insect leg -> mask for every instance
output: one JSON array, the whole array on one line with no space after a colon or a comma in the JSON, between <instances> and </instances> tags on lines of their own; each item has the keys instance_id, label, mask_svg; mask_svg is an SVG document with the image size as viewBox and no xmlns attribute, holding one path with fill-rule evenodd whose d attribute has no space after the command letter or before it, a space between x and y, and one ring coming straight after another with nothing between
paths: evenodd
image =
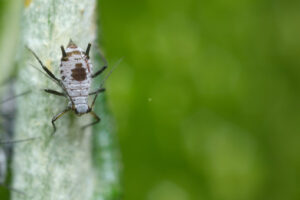
<instances>
[{"instance_id":1,"label":"insect leg","mask_svg":"<svg viewBox=\"0 0 300 200\"><path fill-rule=\"evenodd\" d=\"M101 74L107 67L108 66L107 61L103 55L101 51L97 45L97 48L96 48L98 52L98 54L103 62L104 62L104 66L99 70L93 74L92 73L92 78L94 78ZM86 52L87 54L89 51L90 45L90 43L87 49Z\"/></svg>"},{"instance_id":2,"label":"insect leg","mask_svg":"<svg viewBox=\"0 0 300 200\"><path fill-rule=\"evenodd\" d=\"M103 85L106 80L110 75L115 68L116 64L112 69L106 76L102 81L98 90L95 92L90 93L90 95L96 94L95 95L90 108L93 108L94 105L99 93L105 90L103 87ZM122 62L121 61L120 59L118 63Z\"/></svg>"},{"instance_id":3,"label":"insect leg","mask_svg":"<svg viewBox=\"0 0 300 200\"><path fill-rule=\"evenodd\" d=\"M100 88L95 91L88 94L90 95L94 95L105 91L107 89L103 88Z\"/></svg>"},{"instance_id":4,"label":"insect leg","mask_svg":"<svg viewBox=\"0 0 300 200\"><path fill-rule=\"evenodd\" d=\"M63 58L66 58L67 56L67 55L63 46L61 46L61 49Z\"/></svg>"},{"instance_id":5,"label":"insect leg","mask_svg":"<svg viewBox=\"0 0 300 200\"><path fill-rule=\"evenodd\" d=\"M85 53L88 58L89 58L89 52L91 47L91 43L88 44L88 45Z\"/></svg>"},{"instance_id":6,"label":"insect leg","mask_svg":"<svg viewBox=\"0 0 300 200\"><path fill-rule=\"evenodd\" d=\"M71 108L68 108L58 114L52 118L53 131L51 135L52 136L55 134L56 130L55 121L65 114L67 112L71 110Z\"/></svg>"},{"instance_id":7,"label":"insect leg","mask_svg":"<svg viewBox=\"0 0 300 200\"><path fill-rule=\"evenodd\" d=\"M99 70L93 74L92 73L92 78L94 78L101 74L107 67L106 65L104 66Z\"/></svg>"},{"instance_id":8,"label":"insect leg","mask_svg":"<svg viewBox=\"0 0 300 200\"><path fill-rule=\"evenodd\" d=\"M42 62L39 58L35 53L35 52L28 47L27 48L34 56L38 61L42 67L45 72L53 79L59 83L60 83L60 80L57 78L56 77Z\"/></svg>"},{"instance_id":9,"label":"insect leg","mask_svg":"<svg viewBox=\"0 0 300 200\"><path fill-rule=\"evenodd\" d=\"M97 114L92 111L89 113L97 120L93 122L82 127L82 129L84 129L90 126L92 126L100 122L101 120L101 119Z\"/></svg>"},{"instance_id":10,"label":"insect leg","mask_svg":"<svg viewBox=\"0 0 300 200\"><path fill-rule=\"evenodd\" d=\"M93 108L94 105L99 93L96 93L96 95L94 97L91 105L90 108Z\"/></svg>"},{"instance_id":11,"label":"insect leg","mask_svg":"<svg viewBox=\"0 0 300 200\"><path fill-rule=\"evenodd\" d=\"M44 89L45 92L55 95L60 96L66 97L66 95L64 93L60 92L50 89Z\"/></svg>"}]
</instances>

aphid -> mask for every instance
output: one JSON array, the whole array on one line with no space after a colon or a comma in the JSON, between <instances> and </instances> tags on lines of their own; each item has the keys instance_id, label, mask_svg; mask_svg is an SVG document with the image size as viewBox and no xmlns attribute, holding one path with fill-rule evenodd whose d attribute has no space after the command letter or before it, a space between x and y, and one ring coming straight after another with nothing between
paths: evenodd
<instances>
[{"instance_id":1,"label":"aphid","mask_svg":"<svg viewBox=\"0 0 300 200\"><path fill-rule=\"evenodd\" d=\"M32 50L28 48L40 64L49 77L55 82L59 85L63 92L56 91L51 89L46 89L43 91L54 95L63 96L67 98L69 102L67 108L53 117L52 120L53 129L52 136L56 131L55 121L65 114L67 112L73 110L77 116L81 116L88 113L92 115L95 119L95 121L91 123L84 126L83 128L94 125L100 121L100 117L93 111L93 107L97 97L99 93L106 91L101 85L96 91L89 92L91 87L92 79L96 77L104 71L108 67L105 64L101 69L94 73L93 72L93 67L89 55L91 44L89 43L85 52L80 48L79 48L71 39L65 50L61 45L62 59L61 57L60 71L61 79L57 78L42 62L39 58ZM88 104L88 97L91 95L95 95L92 102L90 106Z\"/></svg>"}]
</instances>

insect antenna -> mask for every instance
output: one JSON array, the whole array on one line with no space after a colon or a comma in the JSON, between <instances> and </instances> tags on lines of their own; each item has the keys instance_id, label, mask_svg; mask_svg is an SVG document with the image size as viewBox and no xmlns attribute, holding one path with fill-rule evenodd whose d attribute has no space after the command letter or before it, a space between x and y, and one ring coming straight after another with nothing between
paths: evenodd
<instances>
[{"instance_id":1,"label":"insect antenna","mask_svg":"<svg viewBox=\"0 0 300 200\"><path fill-rule=\"evenodd\" d=\"M45 72L53 79L57 82L60 83L60 80L57 78L55 76L42 62L38 56L37 56L35 52L28 47L26 45L26 47L33 55L42 67Z\"/></svg>"},{"instance_id":2,"label":"insect antenna","mask_svg":"<svg viewBox=\"0 0 300 200\"><path fill-rule=\"evenodd\" d=\"M30 64L30 66L37 70L41 73L48 78L53 81L53 80L49 75L45 73L37 67L32 64ZM54 82L55 82L55 81L54 80Z\"/></svg>"},{"instance_id":3,"label":"insect antenna","mask_svg":"<svg viewBox=\"0 0 300 200\"><path fill-rule=\"evenodd\" d=\"M37 70L41 73L46 77L52 81L57 85L60 87L62 86L54 80L54 79L44 72L37 67L32 64L30 64L30 66Z\"/></svg>"},{"instance_id":4,"label":"insect antenna","mask_svg":"<svg viewBox=\"0 0 300 200\"><path fill-rule=\"evenodd\" d=\"M72 99L68 93L65 91L67 91L65 87L62 83L60 79L56 78L56 76L44 65L40 59L33 50L32 50L28 47L26 45L26 47L33 55L38 61L42 67L43 69L46 73L46 74L39 69L32 65L30 65L36 69L41 72L53 81L63 90L65 95L67 96L69 100L72 104L73 107L74 105L74 103ZM64 49L62 45L61 48L63 56L66 54ZM70 41L71 43L71 40Z\"/></svg>"}]
</instances>

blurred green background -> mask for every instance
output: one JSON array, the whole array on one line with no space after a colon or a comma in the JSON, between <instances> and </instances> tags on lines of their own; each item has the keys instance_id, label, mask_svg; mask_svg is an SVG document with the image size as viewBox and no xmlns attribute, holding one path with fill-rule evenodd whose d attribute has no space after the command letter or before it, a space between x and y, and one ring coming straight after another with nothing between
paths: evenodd
<instances>
[{"instance_id":1,"label":"blurred green background","mask_svg":"<svg viewBox=\"0 0 300 200\"><path fill-rule=\"evenodd\" d=\"M122 155L123 169L124 200L300 200L300 106L300 1L259 0L213 0L209 1L193 0L178 1L138 0L117 1L101 0L99 4L99 19L101 44L112 67L119 58L124 59L107 81L107 93L111 109L115 115ZM1 1L0 12L5 9Z\"/></svg>"},{"instance_id":2,"label":"blurred green background","mask_svg":"<svg viewBox=\"0 0 300 200\"><path fill-rule=\"evenodd\" d=\"M101 35L103 46L110 61L124 57L123 61L108 80L107 92L112 110L117 119L119 139L124 163L124 200L245 200L268 199L273 200L300 199L300 35L300 1L234 0L184 0L113 1L101 0L99 6L102 31Z\"/></svg>"}]
</instances>

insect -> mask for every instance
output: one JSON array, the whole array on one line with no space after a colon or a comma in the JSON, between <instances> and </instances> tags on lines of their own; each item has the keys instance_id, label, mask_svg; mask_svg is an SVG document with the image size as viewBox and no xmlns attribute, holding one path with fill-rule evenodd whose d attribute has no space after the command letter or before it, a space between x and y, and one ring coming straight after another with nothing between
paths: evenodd
<instances>
[{"instance_id":1,"label":"insect","mask_svg":"<svg viewBox=\"0 0 300 200\"><path fill-rule=\"evenodd\" d=\"M66 97L68 100L68 104L67 108L53 117L51 122L52 122L53 129L52 136L56 132L56 128L55 121L57 120L70 110L74 111L76 115L81 116L88 113L92 115L95 119L95 121L82 127L82 129L100 122L100 117L93 111L93 107L97 98L98 94L105 91L105 88L99 87L96 91L90 92L91 83L93 78L97 77L99 75L107 68L106 64L99 70L93 74L93 67L90 58L89 54L91 46L90 42L84 52L81 48L79 48L71 39L66 49L64 49L64 46L61 46L62 58L61 57L60 71L61 79L57 78L42 62L33 50L29 49L40 64L49 77L61 88L63 92L58 91L50 89L45 89L44 91L51 94ZM95 95L90 106L88 104L88 96Z\"/></svg>"}]
</instances>

